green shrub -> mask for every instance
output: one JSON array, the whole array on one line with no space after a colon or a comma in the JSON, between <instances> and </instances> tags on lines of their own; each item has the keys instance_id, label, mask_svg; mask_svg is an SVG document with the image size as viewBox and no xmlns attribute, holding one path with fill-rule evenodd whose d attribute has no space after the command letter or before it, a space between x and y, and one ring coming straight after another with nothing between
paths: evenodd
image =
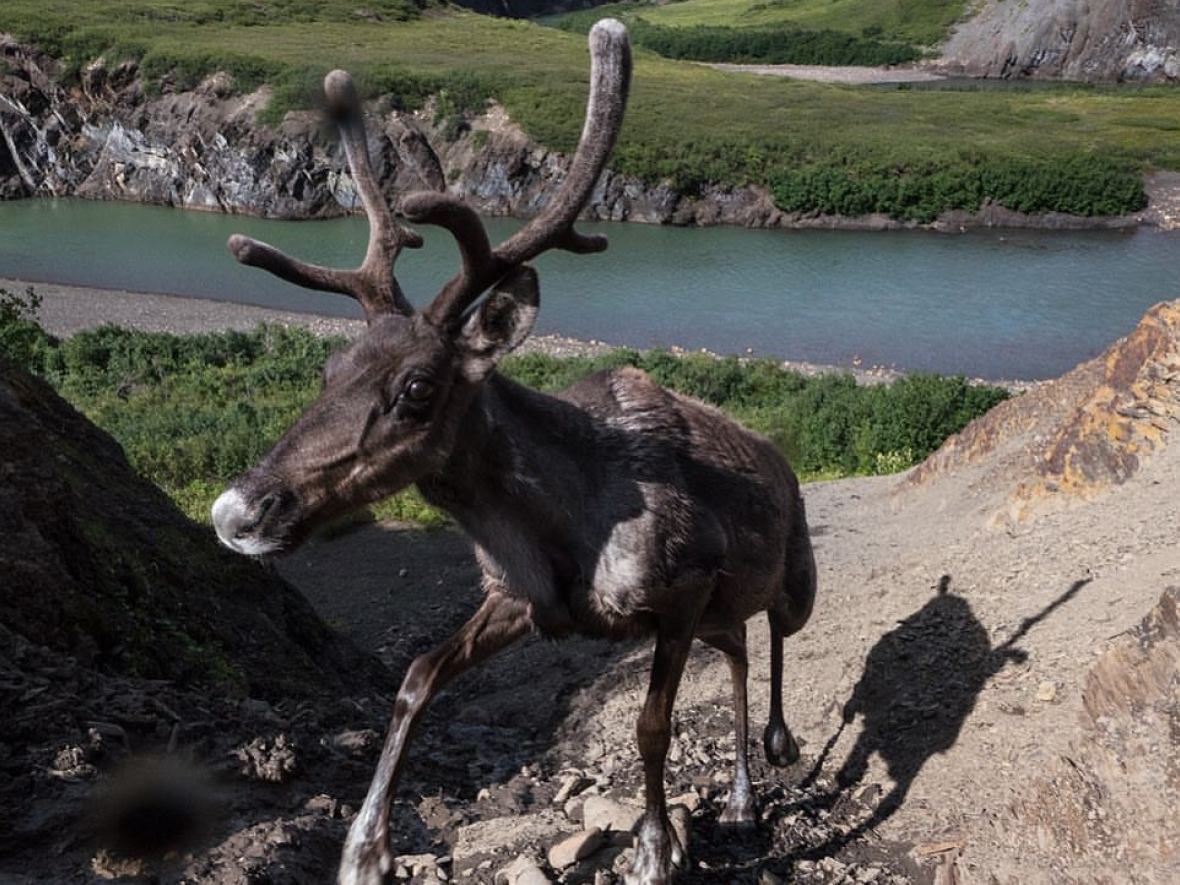
<instances>
[{"instance_id":1,"label":"green shrub","mask_svg":"<svg viewBox=\"0 0 1180 885\"><path fill-rule=\"evenodd\" d=\"M978 210L987 198L1012 210L1030 213L1058 211L1085 216L1119 215L1144 208L1147 200L1138 170L1130 163L1081 153L1051 160L959 154L913 162L887 162L849 157L830 157L822 161L774 168L768 175L776 205L788 212L852 215L880 213L899 219L930 223L948 209Z\"/></svg>"},{"instance_id":2,"label":"green shrub","mask_svg":"<svg viewBox=\"0 0 1180 885\"><path fill-rule=\"evenodd\" d=\"M262 325L252 332L226 332L181 336L104 327L58 341L45 334L32 318L38 302L32 291L22 297L0 290L0 339L7 357L47 377L65 397L118 440L137 471L162 487L193 519L207 520L210 504L231 478L255 465L319 392L321 368L340 340L320 338L305 330ZM558 390L595 371L627 365L643 369L661 384L717 406L778 444L805 479L899 470L919 461L970 420L1005 398L1005 390L970 385L962 378L915 375L886 386L859 386L850 375L803 376L768 360L717 359L701 355L679 356L663 351L618 350L599 357L556 358L535 353L507 358L503 372L521 383L547 391ZM448 522L411 490L370 508L375 515L432 527Z\"/></svg>"},{"instance_id":3,"label":"green shrub","mask_svg":"<svg viewBox=\"0 0 1180 885\"><path fill-rule=\"evenodd\" d=\"M668 58L710 62L820 65L865 65L874 66L899 64L917 60L922 56L920 50L906 44L890 43L831 30L808 30L789 25L763 28L735 28L711 26L669 27L652 24L637 18L631 22L631 32L635 43Z\"/></svg>"},{"instance_id":4,"label":"green shrub","mask_svg":"<svg viewBox=\"0 0 1180 885\"><path fill-rule=\"evenodd\" d=\"M921 57L921 52L909 44L879 40L881 28L873 35L865 33L861 36L829 29L808 29L790 23L751 27L730 27L714 25L668 26L651 22L634 13L646 4L617 4L605 10L601 7L567 14L556 21L555 26L563 30L585 33L607 12L624 15L633 44L668 58L712 62L741 63L837 65L887 65L915 61Z\"/></svg>"},{"instance_id":5,"label":"green shrub","mask_svg":"<svg viewBox=\"0 0 1180 885\"><path fill-rule=\"evenodd\" d=\"M58 342L46 333L37 322L37 313L42 301L31 286L21 295L0 287L0 356L36 372L43 373L52 353Z\"/></svg>"}]
</instances>

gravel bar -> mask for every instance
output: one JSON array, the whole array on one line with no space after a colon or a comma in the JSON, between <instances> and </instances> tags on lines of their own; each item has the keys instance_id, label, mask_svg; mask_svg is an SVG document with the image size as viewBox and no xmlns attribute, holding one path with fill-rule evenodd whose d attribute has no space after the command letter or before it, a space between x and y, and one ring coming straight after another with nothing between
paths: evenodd
<instances>
[{"instance_id":1,"label":"gravel bar","mask_svg":"<svg viewBox=\"0 0 1180 885\"><path fill-rule=\"evenodd\" d=\"M42 299L38 317L42 326L53 335L68 337L78 332L107 324L147 331L189 334L230 329L248 331L262 323L305 328L318 335L356 336L365 326L364 321L307 313L272 309L219 300L134 292L0 278L0 287L19 293L31 285ZM616 349L614 345L594 340L588 341L556 335L534 335L521 347L521 352L546 354L555 357L598 356ZM887 383L905 375L903 371L889 367L834 366L801 361L784 360L781 366L811 377L834 372L850 373L862 384ZM1018 392L1031 386L1028 382L971 380L977 383L992 383ZM695 352L718 356L707 350L692 351L672 346L671 351L682 355Z\"/></svg>"}]
</instances>

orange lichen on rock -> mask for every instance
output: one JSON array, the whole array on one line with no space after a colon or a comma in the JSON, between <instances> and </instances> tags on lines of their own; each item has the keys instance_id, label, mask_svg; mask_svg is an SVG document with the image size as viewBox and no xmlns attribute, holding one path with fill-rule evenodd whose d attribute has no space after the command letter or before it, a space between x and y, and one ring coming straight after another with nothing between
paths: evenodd
<instances>
[{"instance_id":1,"label":"orange lichen on rock","mask_svg":"<svg viewBox=\"0 0 1180 885\"><path fill-rule=\"evenodd\" d=\"M1097 362L1103 367L1103 382L1064 421L1036 457L1036 477L1020 484L1013 497L1023 514L1039 500L1062 493L1089 500L1111 485L1126 483L1152 454L1162 447L1180 415L1180 327L1180 301L1153 306L1134 331L1111 347Z\"/></svg>"},{"instance_id":2,"label":"orange lichen on rock","mask_svg":"<svg viewBox=\"0 0 1180 885\"><path fill-rule=\"evenodd\" d=\"M1180 417L1180 301L1164 302L1150 309L1133 332L1113 344L1102 356L1084 363L1059 378L1040 385L1001 404L950 439L907 477L899 490L940 481L966 482L968 490L987 499L981 506L992 514L992 525L1024 521L1039 512L1090 499L1136 475L1165 446Z\"/></svg>"}]
</instances>

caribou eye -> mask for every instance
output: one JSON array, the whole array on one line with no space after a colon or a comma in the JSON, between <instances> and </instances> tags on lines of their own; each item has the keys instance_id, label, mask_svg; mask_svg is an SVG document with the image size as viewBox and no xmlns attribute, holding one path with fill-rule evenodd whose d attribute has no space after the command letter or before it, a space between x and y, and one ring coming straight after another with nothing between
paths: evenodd
<instances>
[{"instance_id":1,"label":"caribou eye","mask_svg":"<svg viewBox=\"0 0 1180 885\"><path fill-rule=\"evenodd\" d=\"M421 379L415 379L409 383L405 390L405 396L411 401L418 404L424 403L430 398L434 391L434 385L428 381Z\"/></svg>"}]
</instances>

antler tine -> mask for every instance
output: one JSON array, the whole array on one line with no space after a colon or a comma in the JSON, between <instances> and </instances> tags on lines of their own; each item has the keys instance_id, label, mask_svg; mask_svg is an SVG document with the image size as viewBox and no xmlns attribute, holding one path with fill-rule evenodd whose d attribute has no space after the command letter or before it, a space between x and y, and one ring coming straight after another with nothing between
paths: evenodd
<instances>
[{"instance_id":1,"label":"antler tine","mask_svg":"<svg viewBox=\"0 0 1180 885\"><path fill-rule=\"evenodd\" d=\"M426 191L411 194L402 201L402 211L410 221L442 227L450 232L459 246L462 264L462 270L447 283L428 310L428 315L436 303L454 302L466 292L473 291L478 294L502 277L507 268L499 262L493 254L483 222L475 211L455 195Z\"/></svg>"},{"instance_id":2,"label":"antler tine","mask_svg":"<svg viewBox=\"0 0 1180 885\"><path fill-rule=\"evenodd\" d=\"M448 282L426 311L428 317L441 325L455 322L475 299L511 269L552 248L581 253L599 252L607 249L607 237L599 235L585 236L574 230L573 225L591 193L611 153L621 127L629 89L632 63L626 27L616 19L607 18L596 23L589 35L591 62L590 92L582 134L562 188L542 213L493 251L488 260L477 266L469 263L464 249L464 269ZM477 226L485 240L482 224L473 211L464 206L460 209L448 202L448 218L465 217L460 227L465 234ZM418 205L416 195L403 203L403 208L413 220L431 221L426 217L408 212L406 204ZM438 222L459 236L457 225Z\"/></svg>"},{"instance_id":3,"label":"antler tine","mask_svg":"<svg viewBox=\"0 0 1180 885\"><path fill-rule=\"evenodd\" d=\"M349 295L360 303L369 321L384 313L397 312L408 315L414 311L393 276L394 263L402 248L416 248L422 245L421 236L395 222L372 170L359 97L350 74L335 69L324 78L324 89L329 113L337 122L349 167L369 223L369 240L364 260L358 268L349 270L329 268L300 261L267 244L239 234L229 237L228 248L239 262L264 269L294 284L313 289Z\"/></svg>"},{"instance_id":4,"label":"antler tine","mask_svg":"<svg viewBox=\"0 0 1180 885\"><path fill-rule=\"evenodd\" d=\"M592 62L590 92L582 134L562 189L546 209L525 227L495 250L496 256L510 266L526 262L547 249L556 247L578 252L603 251L607 244L604 236L585 237L573 230L573 224L592 191L610 155L622 124L630 84L632 61L626 27L616 19L608 18L597 22L590 32L589 41Z\"/></svg>"},{"instance_id":5,"label":"antler tine","mask_svg":"<svg viewBox=\"0 0 1180 885\"><path fill-rule=\"evenodd\" d=\"M325 77L324 88L330 114L337 120L348 163L370 226L369 242L365 258L359 270L377 290L388 286L400 312L411 313L412 309L393 279L393 265L402 248L419 248L423 241L418 234L398 224L394 219L381 191L371 166L360 100L351 76L343 70L334 70Z\"/></svg>"}]
</instances>

